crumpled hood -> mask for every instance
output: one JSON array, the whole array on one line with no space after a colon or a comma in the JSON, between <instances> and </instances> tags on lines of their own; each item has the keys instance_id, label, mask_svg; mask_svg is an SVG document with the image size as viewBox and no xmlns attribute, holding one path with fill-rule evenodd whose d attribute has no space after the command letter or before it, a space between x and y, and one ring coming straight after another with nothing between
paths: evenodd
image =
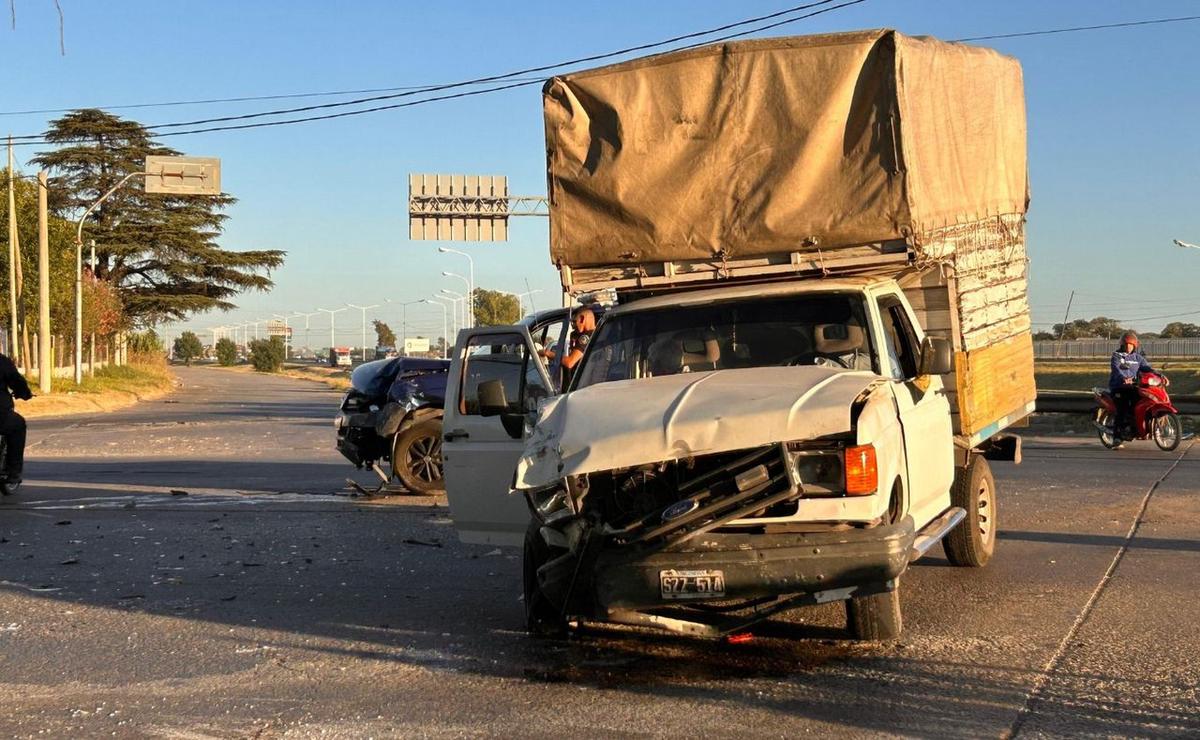
<instances>
[{"instance_id":1,"label":"crumpled hood","mask_svg":"<svg viewBox=\"0 0 1200 740\"><path fill-rule=\"evenodd\" d=\"M517 468L517 488L536 488L554 483L566 476L754 447L775 442L808 439L851 431L850 405L878 376L870 372L838 370L815 366L796 366L721 370L603 383L554 398L544 406Z\"/></svg>"}]
</instances>

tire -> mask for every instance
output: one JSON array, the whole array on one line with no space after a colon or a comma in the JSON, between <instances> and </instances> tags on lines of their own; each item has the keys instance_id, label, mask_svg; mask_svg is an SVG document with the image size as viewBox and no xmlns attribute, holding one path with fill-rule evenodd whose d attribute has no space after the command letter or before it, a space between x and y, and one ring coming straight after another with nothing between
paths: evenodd
<instances>
[{"instance_id":1,"label":"tire","mask_svg":"<svg viewBox=\"0 0 1200 740\"><path fill-rule=\"evenodd\" d=\"M1182 424L1179 415L1169 413L1158 417L1153 420L1152 436L1156 444L1161 450L1169 452L1175 450L1179 445L1183 436Z\"/></svg>"},{"instance_id":2,"label":"tire","mask_svg":"<svg viewBox=\"0 0 1200 740\"><path fill-rule=\"evenodd\" d=\"M951 505L965 509L967 515L962 522L947 534L943 541L943 548L947 558L952 565L963 567L981 567L987 564L994 553L998 521L997 514L995 481L986 459L980 456L972 456L966 468L957 469L951 493Z\"/></svg>"},{"instance_id":3,"label":"tire","mask_svg":"<svg viewBox=\"0 0 1200 740\"><path fill-rule=\"evenodd\" d=\"M432 418L413 424L394 435L391 458L393 475L401 481L411 492L419 494L434 494L444 489L442 461L442 418Z\"/></svg>"},{"instance_id":4,"label":"tire","mask_svg":"<svg viewBox=\"0 0 1200 740\"><path fill-rule=\"evenodd\" d=\"M899 590L899 582L896 588L887 592L852 598L845 602L847 627L854 639L865 641L878 641L894 639L900 636L902 629L902 620Z\"/></svg>"},{"instance_id":5,"label":"tire","mask_svg":"<svg viewBox=\"0 0 1200 740\"><path fill-rule=\"evenodd\" d=\"M523 589L526 629L532 636L546 638L561 638L567 635L567 626L560 609L555 606L543 593L538 582L537 573L538 569L551 558L552 551L541 536L537 522L531 522L525 533L522 562L523 578Z\"/></svg>"},{"instance_id":6,"label":"tire","mask_svg":"<svg viewBox=\"0 0 1200 740\"><path fill-rule=\"evenodd\" d=\"M1103 446L1109 449L1115 449L1120 446L1120 439L1115 436L1115 432L1111 433L1102 430L1098 430L1098 436L1100 441ZM1109 427L1114 427L1114 420L1111 413L1100 408L1096 413L1096 423Z\"/></svg>"}]
</instances>

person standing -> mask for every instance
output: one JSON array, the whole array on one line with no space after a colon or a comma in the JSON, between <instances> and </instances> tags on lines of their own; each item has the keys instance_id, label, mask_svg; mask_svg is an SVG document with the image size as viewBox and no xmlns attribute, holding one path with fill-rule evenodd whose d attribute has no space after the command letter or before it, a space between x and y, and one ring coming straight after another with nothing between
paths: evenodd
<instances>
[{"instance_id":1,"label":"person standing","mask_svg":"<svg viewBox=\"0 0 1200 740\"><path fill-rule=\"evenodd\" d=\"M13 493L21 485L26 439L26 423L24 417L15 411L14 397L23 400L30 400L33 394L27 382L10 358L0 353L0 383L4 390L0 394L0 432L7 445L3 473L3 480L0 480L0 493L7 495Z\"/></svg>"}]
</instances>

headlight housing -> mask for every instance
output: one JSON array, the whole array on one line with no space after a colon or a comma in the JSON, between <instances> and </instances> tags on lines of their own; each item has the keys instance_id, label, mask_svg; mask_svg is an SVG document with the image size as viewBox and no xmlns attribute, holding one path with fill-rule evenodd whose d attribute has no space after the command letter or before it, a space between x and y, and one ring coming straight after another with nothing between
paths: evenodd
<instances>
[{"instance_id":1,"label":"headlight housing","mask_svg":"<svg viewBox=\"0 0 1200 740\"><path fill-rule=\"evenodd\" d=\"M787 456L793 481L799 485L806 496L846 496L869 495L878 489L878 475L876 453L872 445L853 446L836 443L792 442L787 444Z\"/></svg>"}]
</instances>

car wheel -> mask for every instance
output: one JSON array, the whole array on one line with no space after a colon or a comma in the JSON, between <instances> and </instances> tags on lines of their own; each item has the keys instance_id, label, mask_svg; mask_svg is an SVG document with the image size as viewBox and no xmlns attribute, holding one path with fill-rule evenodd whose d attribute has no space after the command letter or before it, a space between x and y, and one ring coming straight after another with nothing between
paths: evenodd
<instances>
[{"instance_id":1,"label":"car wheel","mask_svg":"<svg viewBox=\"0 0 1200 740\"><path fill-rule=\"evenodd\" d=\"M530 523L525 533L522 564L523 568L523 596L527 631L535 637L556 638L565 636L567 632L567 625L560 610L542 592L537 575L538 569L551 559L551 550L541 535L539 524L535 521Z\"/></svg>"},{"instance_id":2,"label":"car wheel","mask_svg":"<svg viewBox=\"0 0 1200 740\"><path fill-rule=\"evenodd\" d=\"M442 422L440 418L422 421L398 432L394 437L391 457L393 474L412 492L420 494L431 494L444 490L442 459Z\"/></svg>"},{"instance_id":3,"label":"car wheel","mask_svg":"<svg viewBox=\"0 0 1200 740\"><path fill-rule=\"evenodd\" d=\"M854 639L866 641L879 641L893 639L899 637L902 631L902 620L899 591L899 582L892 591L852 598L845 602L847 626Z\"/></svg>"},{"instance_id":4,"label":"car wheel","mask_svg":"<svg viewBox=\"0 0 1200 740\"><path fill-rule=\"evenodd\" d=\"M967 466L956 470L954 483L951 492L951 505L965 509L966 516L962 522L947 534L943 541L943 548L947 558L952 565L964 567L982 567L990 560L994 552L998 525L994 477L985 458L973 455Z\"/></svg>"}]
</instances>

